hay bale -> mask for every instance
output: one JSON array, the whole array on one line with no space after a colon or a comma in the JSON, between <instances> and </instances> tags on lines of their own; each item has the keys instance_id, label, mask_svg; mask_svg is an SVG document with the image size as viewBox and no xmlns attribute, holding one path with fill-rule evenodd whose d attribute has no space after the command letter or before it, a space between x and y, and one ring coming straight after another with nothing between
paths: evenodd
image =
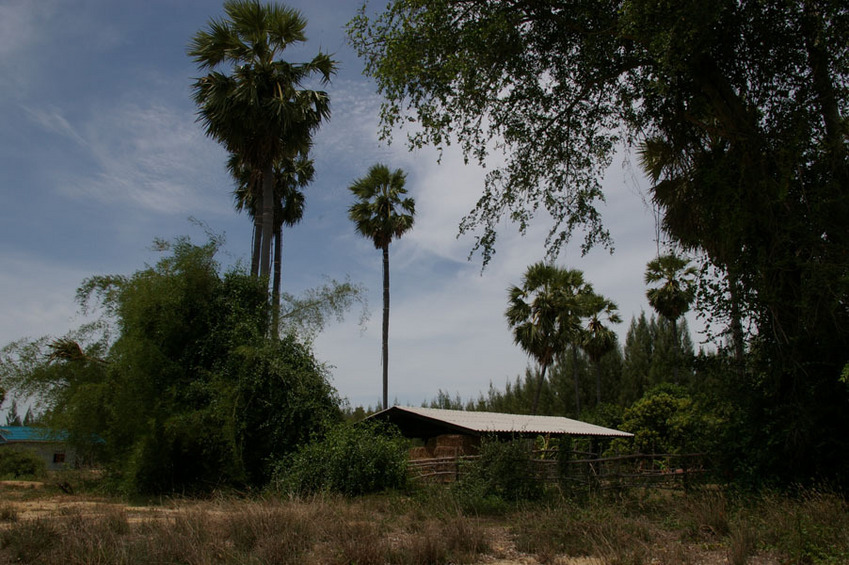
<instances>
[{"instance_id":1,"label":"hay bale","mask_svg":"<svg viewBox=\"0 0 849 565\"><path fill-rule=\"evenodd\" d=\"M456 434L446 434L436 437L436 447L456 447L458 448L464 446L464 440L467 436Z\"/></svg>"},{"instance_id":2,"label":"hay bale","mask_svg":"<svg viewBox=\"0 0 849 565\"><path fill-rule=\"evenodd\" d=\"M459 455L473 455L478 453L480 445L480 437L456 434L445 434L435 438L433 449L440 447L449 447L458 449Z\"/></svg>"},{"instance_id":3,"label":"hay bale","mask_svg":"<svg viewBox=\"0 0 849 565\"><path fill-rule=\"evenodd\" d=\"M434 449L433 454L434 458L457 458L460 454L460 448L451 446L439 446Z\"/></svg>"},{"instance_id":4,"label":"hay bale","mask_svg":"<svg viewBox=\"0 0 849 565\"><path fill-rule=\"evenodd\" d=\"M430 459L434 457L433 452L426 447L414 447L409 450L409 460L415 460Z\"/></svg>"}]
</instances>

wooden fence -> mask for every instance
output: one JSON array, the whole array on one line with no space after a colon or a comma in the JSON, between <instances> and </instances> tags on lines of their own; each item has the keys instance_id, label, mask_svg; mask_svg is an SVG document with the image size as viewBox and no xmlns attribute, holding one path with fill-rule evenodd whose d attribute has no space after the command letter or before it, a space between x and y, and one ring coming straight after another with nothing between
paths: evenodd
<instances>
[{"instance_id":1,"label":"wooden fence","mask_svg":"<svg viewBox=\"0 0 849 565\"><path fill-rule=\"evenodd\" d=\"M558 484L566 488L596 490L652 486L670 488L687 488L692 483L703 479L708 470L704 454L634 454L600 457L590 453L576 452L568 453L565 460L556 459L556 452L537 452L530 457L529 479ZM476 460L477 456L441 457L408 461L408 467L411 478L416 481L442 483L449 483L462 479L464 469L469 462Z\"/></svg>"}]
</instances>

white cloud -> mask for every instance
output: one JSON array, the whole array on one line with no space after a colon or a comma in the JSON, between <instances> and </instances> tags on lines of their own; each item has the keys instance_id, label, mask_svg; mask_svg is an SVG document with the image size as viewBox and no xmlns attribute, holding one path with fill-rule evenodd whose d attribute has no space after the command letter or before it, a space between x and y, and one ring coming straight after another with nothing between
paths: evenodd
<instances>
[{"instance_id":1,"label":"white cloud","mask_svg":"<svg viewBox=\"0 0 849 565\"><path fill-rule=\"evenodd\" d=\"M54 106L50 106L44 109L32 108L22 104L22 107L31 120L47 131L59 134L72 140L81 146L88 146L87 142L82 138L76 130L62 114L60 110Z\"/></svg>"},{"instance_id":2,"label":"white cloud","mask_svg":"<svg viewBox=\"0 0 849 565\"><path fill-rule=\"evenodd\" d=\"M0 62L8 64L21 54L29 50L39 37L38 30L42 21L50 17L53 2L48 1L42 2L34 2L27 0L6 0L0 7Z\"/></svg>"},{"instance_id":3,"label":"white cloud","mask_svg":"<svg viewBox=\"0 0 849 565\"><path fill-rule=\"evenodd\" d=\"M66 180L56 182L62 192L71 197L100 201L108 204L123 203L154 213L185 215L230 214L230 205L225 196L229 186L224 170L224 151L204 136L191 111L166 101L124 102L110 108L101 109L77 130L84 133L76 135L89 151L88 155L95 165L95 169L77 173ZM55 110L50 116L56 128L67 122ZM209 197L215 192L219 197Z\"/></svg>"}]
</instances>

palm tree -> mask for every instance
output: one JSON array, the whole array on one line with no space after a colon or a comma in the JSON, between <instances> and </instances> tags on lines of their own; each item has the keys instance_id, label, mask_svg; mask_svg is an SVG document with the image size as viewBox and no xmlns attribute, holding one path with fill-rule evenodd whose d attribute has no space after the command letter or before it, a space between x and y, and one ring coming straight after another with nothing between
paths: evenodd
<instances>
[{"instance_id":1,"label":"palm tree","mask_svg":"<svg viewBox=\"0 0 849 565\"><path fill-rule=\"evenodd\" d=\"M307 186L313 180L315 171L313 160L301 155L298 159L284 159L273 168L275 206L273 239L272 330L272 336L277 336L280 312L282 249L282 226L295 226L302 219L305 207L304 193L299 189ZM259 255L257 225L261 212L259 208L260 199L252 187L256 185L252 181L253 173L249 167L241 163L238 156L232 154L228 162L228 167L237 184L234 194L235 206L238 211L246 211L254 220L254 241L252 257L252 273L255 274Z\"/></svg>"},{"instance_id":2,"label":"palm tree","mask_svg":"<svg viewBox=\"0 0 849 565\"><path fill-rule=\"evenodd\" d=\"M596 385L597 407L601 402L601 358L616 347L617 340L615 332L605 325L605 321L609 324L617 324L623 322L617 311L618 307L615 303L600 295L594 294L586 297L585 308L585 314L589 319L583 333L581 345L595 367L596 377Z\"/></svg>"},{"instance_id":3,"label":"palm tree","mask_svg":"<svg viewBox=\"0 0 849 565\"><path fill-rule=\"evenodd\" d=\"M712 173L712 169L723 168L709 149L710 145L690 151L677 146L672 140L655 136L647 138L639 146L639 160L641 166L652 182L653 201L663 210L662 227L669 234L686 250L703 249L725 272L725 280L728 296L729 327L738 375L743 373L745 341L742 319L744 304L739 261L740 235L730 228L727 221L728 215L723 205L724 199L718 196L716 190L703 190L698 187L708 179L709 184L717 182L719 176Z\"/></svg>"},{"instance_id":4,"label":"palm tree","mask_svg":"<svg viewBox=\"0 0 849 565\"><path fill-rule=\"evenodd\" d=\"M584 298L592 289L584 282L582 272L575 270L570 270L539 262L528 267L523 279L521 287L513 286L508 290L509 304L505 314L514 335L514 341L536 360L540 367L538 380L531 413L536 414L546 373L555 356L560 353L571 343L576 343L580 332L580 320L584 310ZM578 384L576 379L576 402L580 402L577 395Z\"/></svg>"},{"instance_id":5,"label":"palm tree","mask_svg":"<svg viewBox=\"0 0 849 565\"><path fill-rule=\"evenodd\" d=\"M679 346L677 327L677 320L689 310L692 303L695 298L697 269L690 265L690 261L673 253L659 256L648 263L645 275L645 283L651 285L646 292L649 303L656 312L672 323L674 346L673 350L676 358L674 373L674 380L678 383L678 368L677 357Z\"/></svg>"},{"instance_id":6,"label":"palm tree","mask_svg":"<svg viewBox=\"0 0 849 565\"><path fill-rule=\"evenodd\" d=\"M331 113L326 92L300 89L302 82L317 74L325 85L335 71L335 62L321 52L308 63L292 64L275 58L292 43L305 42L305 21L297 11L272 4L261 4L255 0L227 0L224 5L226 19L211 19L207 30L199 31L192 39L188 52L202 70L209 69L209 74L195 81L193 98L199 108L199 119L204 125L206 134L220 142L254 172L252 183L255 188L261 181L261 203L259 276L269 277L271 267L271 246L275 223L274 166L281 159L307 154L311 135ZM215 69L224 66L231 70L231 74L225 74Z\"/></svg>"},{"instance_id":7,"label":"palm tree","mask_svg":"<svg viewBox=\"0 0 849 565\"><path fill-rule=\"evenodd\" d=\"M401 170L390 171L386 165L376 164L370 168L366 176L356 180L349 188L357 200L349 209L349 217L355 223L356 231L365 237L372 240L376 249L383 250L383 323L382 346L383 378L383 407L388 408L388 346L389 324L389 246L392 240L399 238L413 227L415 211L415 201L411 198L403 196L408 193L405 188L406 174Z\"/></svg>"}]
</instances>

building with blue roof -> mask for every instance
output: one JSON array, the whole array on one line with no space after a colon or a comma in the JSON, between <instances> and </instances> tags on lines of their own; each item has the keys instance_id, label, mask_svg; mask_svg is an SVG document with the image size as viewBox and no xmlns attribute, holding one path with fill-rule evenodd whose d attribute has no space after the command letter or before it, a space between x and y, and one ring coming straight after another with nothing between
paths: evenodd
<instances>
[{"instance_id":1,"label":"building with blue roof","mask_svg":"<svg viewBox=\"0 0 849 565\"><path fill-rule=\"evenodd\" d=\"M26 426L1 426L0 431L0 449L26 449L34 452L45 461L48 470L60 470L64 468L77 466L75 451L67 445L67 433L46 428Z\"/></svg>"}]
</instances>

